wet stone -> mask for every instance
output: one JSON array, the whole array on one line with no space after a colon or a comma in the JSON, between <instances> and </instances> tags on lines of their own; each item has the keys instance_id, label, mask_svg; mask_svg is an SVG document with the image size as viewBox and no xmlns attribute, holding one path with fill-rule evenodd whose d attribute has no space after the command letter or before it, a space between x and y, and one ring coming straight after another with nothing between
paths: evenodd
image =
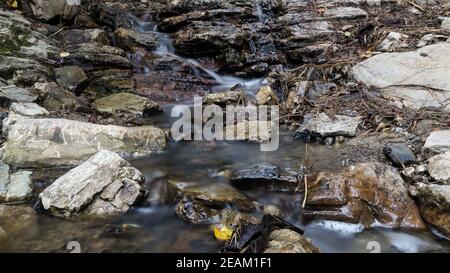
<instances>
[{"instance_id":1,"label":"wet stone","mask_svg":"<svg viewBox=\"0 0 450 273\"><path fill-rule=\"evenodd\" d=\"M384 152L387 157L394 163L399 166L405 166L413 163L416 161L416 157L409 147L405 144L401 143L399 144L391 144L384 148Z\"/></svg>"},{"instance_id":2,"label":"wet stone","mask_svg":"<svg viewBox=\"0 0 450 273\"><path fill-rule=\"evenodd\" d=\"M315 220L327 220L358 224L365 228L371 228L373 225L382 224L387 227L394 228L401 228L417 230L423 230L425 227L415 202L409 197L408 190L404 181L396 169L387 165L380 163L373 162L371 163L362 163L348 168L341 173L320 173L315 182L308 184L309 189L307 198L305 211L303 215L306 219Z\"/></svg>"},{"instance_id":3,"label":"wet stone","mask_svg":"<svg viewBox=\"0 0 450 273\"><path fill-rule=\"evenodd\" d=\"M30 238L34 236L38 231L38 218L37 214L31 207L25 206L0 205L0 241L17 238L20 236L22 238Z\"/></svg>"},{"instance_id":4,"label":"wet stone","mask_svg":"<svg viewBox=\"0 0 450 273\"><path fill-rule=\"evenodd\" d=\"M230 179L231 185L244 190L250 190L256 188L262 188L271 191L294 191L302 181L303 174L300 171L276 166L268 164L257 164L247 169L239 170L233 173Z\"/></svg>"},{"instance_id":5,"label":"wet stone","mask_svg":"<svg viewBox=\"0 0 450 273\"><path fill-rule=\"evenodd\" d=\"M36 95L30 90L15 86L2 86L4 87L0 87L0 103L4 106L8 107L12 102L33 102L37 99L37 95Z\"/></svg>"},{"instance_id":6,"label":"wet stone","mask_svg":"<svg viewBox=\"0 0 450 273\"><path fill-rule=\"evenodd\" d=\"M422 184L418 186L418 195L420 206L421 213L425 220L436 228L440 234L444 235L445 237L450 238L450 185L440 185L432 184L428 185Z\"/></svg>"},{"instance_id":7,"label":"wet stone","mask_svg":"<svg viewBox=\"0 0 450 273\"><path fill-rule=\"evenodd\" d=\"M83 69L77 66L64 66L66 67L56 68L55 71L55 75L57 83L61 86L71 91L72 91L76 90L78 86L82 83L87 80L87 77Z\"/></svg>"}]
</instances>

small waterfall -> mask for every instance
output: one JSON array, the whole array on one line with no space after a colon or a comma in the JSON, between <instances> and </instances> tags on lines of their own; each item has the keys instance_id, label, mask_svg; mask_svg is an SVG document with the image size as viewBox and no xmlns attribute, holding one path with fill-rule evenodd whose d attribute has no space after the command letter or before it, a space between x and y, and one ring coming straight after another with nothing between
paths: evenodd
<instances>
[{"instance_id":1,"label":"small waterfall","mask_svg":"<svg viewBox=\"0 0 450 273\"><path fill-rule=\"evenodd\" d=\"M266 24L265 23L268 18L264 13L262 6L262 1L264 0L255 0L255 8L256 14L260 23L262 24Z\"/></svg>"},{"instance_id":2,"label":"small waterfall","mask_svg":"<svg viewBox=\"0 0 450 273\"><path fill-rule=\"evenodd\" d=\"M199 70L204 72L217 82L217 86L213 87L213 92L220 91L225 91L237 85L241 85L249 95L254 96L263 83L263 79L249 79L251 80L230 76L221 75L205 67L198 61L194 59L187 59L175 54L175 51L172 40L168 34L159 32L156 25L152 22L146 22L131 14L129 14L134 29L140 32L147 32L156 33L159 38L159 44L153 53L159 56L169 56L178 59L179 61L189 65L195 70L198 77L201 77Z\"/></svg>"}]
</instances>

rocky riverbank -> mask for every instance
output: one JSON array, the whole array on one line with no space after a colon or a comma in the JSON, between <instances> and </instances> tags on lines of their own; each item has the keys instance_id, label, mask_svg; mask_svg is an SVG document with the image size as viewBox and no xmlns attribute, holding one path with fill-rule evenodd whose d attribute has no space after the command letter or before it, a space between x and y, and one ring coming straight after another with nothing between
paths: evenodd
<instances>
[{"instance_id":1,"label":"rocky riverbank","mask_svg":"<svg viewBox=\"0 0 450 273\"><path fill-rule=\"evenodd\" d=\"M187 0L171 1L21 0L0 2L0 116L1 120L0 177L0 231L1 251L66 251L66 243L78 238L88 251L146 251L149 245L159 246L151 251L195 251L193 245L200 242L206 251L303 253L329 251L326 234L315 236L315 225L348 225L365 234L381 227L389 232L402 232L416 236L432 231L432 245L412 251L450 251L450 1L440 0L397 1L393 0L310 1L278 0ZM213 141L175 142L170 134L170 109L175 104L192 105L194 96L202 96L204 105L278 105L280 110L281 146L278 152L258 152L252 143ZM410 251L392 244L383 248L387 251ZM151 233L146 227L154 214ZM235 131L239 124L233 124L226 129ZM379 236L373 240L386 240ZM345 251L336 247L332 251Z\"/></svg>"}]
</instances>

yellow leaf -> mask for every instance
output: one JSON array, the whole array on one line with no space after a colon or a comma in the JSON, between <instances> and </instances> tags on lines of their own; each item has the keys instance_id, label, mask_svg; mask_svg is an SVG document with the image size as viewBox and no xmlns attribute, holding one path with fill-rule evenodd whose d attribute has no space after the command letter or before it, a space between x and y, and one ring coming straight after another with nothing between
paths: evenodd
<instances>
[{"instance_id":1,"label":"yellow leaf","mask_svg":"<svg viewBox=\"0 0 450 273\"><path fill-rule=\"evenodd\" d=\"M17 9L18 7L18 5L17 0L7 0L6 2L9 7L12 8Z\"/></svg>"},{"instance_id":2,"label":"yellow leaf","mask_svg":"<svg viewBox=\"0 0 450 273\"><path fill-rule=\"evenodd\" d=\"M70 56L70 53L66 52L61 52L60 55L60 57L64 58Z\"/></svg>"},{"instance_id":3,"label":"yellow leaf","mask_svg":"<svg viewBox=\"0 0 450 273\"><path fill-rule=\"evenodd\" d=\"M233 229L227 226L223 225L218 225L214 227L214 234L217 239L222 241L226 241L230 240L233 234Z\"/></svg>"}]
</instances>

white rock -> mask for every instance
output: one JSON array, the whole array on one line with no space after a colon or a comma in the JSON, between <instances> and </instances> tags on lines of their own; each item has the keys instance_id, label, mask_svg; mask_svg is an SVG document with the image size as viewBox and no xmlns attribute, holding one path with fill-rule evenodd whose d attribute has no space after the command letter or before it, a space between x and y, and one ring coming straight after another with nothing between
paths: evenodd
<instances>
[{"instance_id":1,"label":"white rock","mask_svg":"<svg viewBox=\"0 0 450 273\"><path fill-rule=\"evenodd\" d=\"M334 136L355 136L356 134L357 128L361 122L361 117L351 117L340 115L336 115L334 120L326 114L322 112L318 115L310 113L305 115L303 123L297 131L298 132L302 132L306 130L319 134L323 137Z\"/></svg>"},{"instance_id":2,"label":"white rock","mask_svg":"<svg viewBox=\"0 0 450 273\"><path fill-rule=\"evenodd\" d=\"M422 107L432 106L439 107L450 111L450 78L448 72L450 69L450 43L444 42L424 47L416 51L400 53L386 53L377 55L362 62L354 66L351 72L355 79L369 86L373 86L382 89L384 96L393 100L396 105L396 101L401 101L403 105L418 109Z\"/></svg>"},{"instance_id":3,"label":"white rock","mask_svg":"<svg viewBox=\"0 0 450 273\"><path fill-rule=\"evenodd\" d=\"M445 181L450 179L450 150L449 152L431 157L428 161L428 171L431 177L438 181Z\"/></svg>"},{"instance_id":4,"label":"white rock","mask_svg":"<svg viewBox=\"0 0 450 273\"><path fill-rule=\"evenodd\" d=\"M435 131L431 132L429 136L426 140L425 144L423 148L426 151L430 151L436 153L443 153L449 151L450 151L450 130L443 130L439 131Z\"/></svg>"},{"instance_id":5,"label":"white rock","mask_svg":"<svg viewBox=\"0 0 450 273\"><path fill-rule=\"evenodd\" d=\"M13 202L26 200L31 195L32 191L31 185L32 183L31 176L32 172L28 171L21 171L11 174L10 173L10 169L8 165L0 161L0 202Z\"/></svg>"},{"instance_id":6,"label":"white rock","mask_svg":"<svg viewBox=\"0 0 450 273\"><path fill-rule=\"evenodd\" d=\"M409 37L410 36L406 35L396 32L390 32L388 35L377 48L378 51L390 52L398 50L399 48L403 48L408 46L407 41Z\"/></svg>"},{"instance_id":7,"label":"white rock","mask_svg":"<svg viewBox=\"0 0 450 273\"><path fill-rule=\"evenodd\" d=\"M44 108L40 106L35 103L29 103L23 102L21 103L12 103L10 110L18 114L26 116L33 116L46 115L50 113Z\"/></svg>"},{"instance_id":8,"label":"white rock","mask_svg":"<svg viewBox=\"0 0 450 273\"><path fill-rule=\"evenodd\" d=\"M450 17L446 17L444 18L443 19L441 25L441 29L446 31L450 31Z\"/></svg>"},{"instance_id":9,"label":"white rock","mask_svg":"<svg viewBox=\"0 0 450 273\"><path fill-rule=\"evenodd\" d=\"M59 178L42 192L39 196L45 209L50 211L53 215L66 218L82 215L95 216L113 216L126 212L138 199L142 194L140 185L145 181L143 174L114 152L101 150L81 165L71 170Z\"/></svg>"}]
</instances>

